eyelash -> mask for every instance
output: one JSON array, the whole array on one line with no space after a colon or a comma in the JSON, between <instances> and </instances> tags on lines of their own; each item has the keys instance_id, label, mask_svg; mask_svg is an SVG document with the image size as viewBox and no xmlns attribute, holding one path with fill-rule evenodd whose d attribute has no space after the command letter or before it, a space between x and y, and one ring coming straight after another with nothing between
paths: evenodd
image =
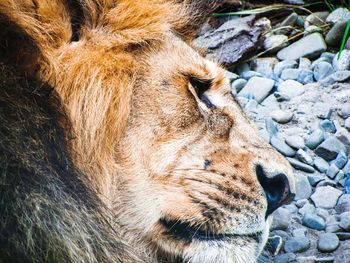
<instances>
[{"instance_id":1,"label":"eyelash","mask_svg":"<svg viewBox=\"0 0 350 263\"><path fill-rule=\"evenodd\" d=\"M204 94L207 90L209 90L212 84L212 81L210 80L205 80L194 77L190 77L189 81L192 86L195 90L196 93L198 97L208 108L212 108L215 107L211 102L208 97Z\"/></svg>"}]
</instances>

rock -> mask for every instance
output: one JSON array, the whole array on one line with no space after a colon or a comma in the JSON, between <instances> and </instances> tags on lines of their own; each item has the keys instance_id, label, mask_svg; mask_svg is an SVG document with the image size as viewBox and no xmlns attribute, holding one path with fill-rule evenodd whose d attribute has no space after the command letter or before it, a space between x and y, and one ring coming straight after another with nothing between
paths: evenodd
<instances>
[{"instance_id":1,"label":"rock","mask_svg":"<svg viewBox=\"0 0 350 263\"><path fill-rule=\"evenodd\" d=\"M337 213L341 214L341 213L350 211L350 194L344 194L339 198L336 206L335 209Z\"/></svg>"},{"instance_id":2,"label":"rock","mask_svg":"<svg viewBox=\"0 0 350 263\"><path fill-rule=\"evenodd\" d=\"M270 79L257 77L252 77L245 86L238 94L238 96L241 96L245 97L250 94L252 94L254 99L260 103L261 102L265 99L273 88L274 86L274 81Z\"/></svg>"},{"instance_id":3,"label":"rock","mask_svg":"<svg viewBox=\"0 0 350 263\"><path fill-rule=\"evenodd\" d=\"M271 145L278 151L285 156L286 156L290 157L295 155L295 151L290 147L283 141L275 136L274 135L271 139Z\"/></svg>"},{"instance_id":4,"label":"rock","mask_svg":"<svg viewBox=\"0 0 350 263\"><path fill-rule=\"evenodd\" d=\"M350 50L343 50L339 59L338 58L338 53L334 58L332 63L335 71L345 71L350 70Z\"/></svg>"},{"instance_id":5,"label":"rock","mask_svg":"<svg viewBox=\"0 0 350 263\"><path fill-rule=\"evenodd\" d=\"M288 68L288 69L283 70L281 74L281 79L284 80L297 80L299 75L300 70L299 69L295 69L291 68L293 69Z\"/></svg>"},{"instance_id":6,"label":"rock","mask_svg":"<svg viewBox=\"0 0 350 263\"><path fill-rule=\"evenodd\" d=\"M312 166L314 163L313 159L312 158L308 153L301 149L299 149L296 154L296 156L300 161L304 163Z\"/></svg>"},{"instance_id":7,"label":"rock","mask_svg":"<svg viewBox=\"0 0 350 263\"><path fill-rule=\"evenodd\" d=\"M296 183L296 195L294 199L296 200L307 199L311 196L312 193L312 189L306 176L300 173L296 173L295 175Z\"/></svg>"},{"instance_id":8,"label":"rock","mask_svg":"<svg viewBox=\"0 0 350 263\"><path fill-rule=\"evenodd\" d=\"M329 22L336 23L340 21L346 21L350 19L350 11L346 8L344 8L340 7L331 12L331 14L327 17L326 22Z\"/></svg>"},{"instance_id":9,"label":"rock","mask_svg":"<svg viewBox=\"0 0 350 263\"><path fill-rule=\"evenodd\" d=\"M300 253L305 251L309 249L310 245L310 242L308 238L304 237L291 237L285 242L284 251L288 253Z\"/></svg>"},{"instance_id":10,"label":"rock","mask_svg":"<svg viewBox=\"0 0 350 263\"><path fill-rule=\"evenodd\" d=\"M309 173L314 173L315 171L315 169L311 166L309 165L292 158L287 158L290 163L295 169L303 171Z\"/></svg>"},{"instance_id":11,"label":"rock","mask_svg":"<svg viewBox=\"0 0 350 263\"><path fill-rule=\"evenodd\" d=\"M332 61L335 56L336 55L330 52L325 52L321 54L321 58L325 58L328 60L326 61L331 63Z\"/></svg>"},{"instance_id":12,"label":"rock","mask_svg":"<svg viewBox=\"0 0 350 263\"><path fill-rule=\"evenodd\" d=\"M244 71L240 76L244 79L248 80L254 77L262 77L264 76L260 73L255 71L250 70L248 71Z\"/></svg>"},{"instance_id":13,"label":"rock","mask_svg":"<svg viewBox=\"0 0 350 263\"><path fill-rule=\"evenodd\" d=\"M320 121L320 128L326 132L333 133L337 132L336 131L336 128L333 122L327 119Z\"/></svg>"},{"instance_id":14,"label":"rock","mask_svg":"<svg viewBox=\"0 0 350 263\"><path fill-rule=\"evenodd\" d=\"M311 199L314 203L316 207L322 207L320 208L330 209L334 208L337 202L338 198L342 195L342 191L330 186L320 186L316 188L315 192L311 195Z\"/></svg>"},{"instance_id":15,"label":"rock","mask_svg":"<svg viewBox=\"0 0 350 263\"><path fill-rule=\"evenodd\" d=\"M288 17L283 20L279 26L282 29L278 29L276 32L276 34L287 34L291 32L292 28L293 24L294 25L298 18L298 14L294 13L293 13L288 16Z\"/></svg>"},{"instance_id":16,"label":"rock","mask_svg":"<svg viewBox=\"0 0 350 263\"><path fill-rule=\"evenodd\" d=\"M350 71L348 70L344 71L338 71L325 78L320 80L319 83L323 85L323 86L327 86L332 85L337 82L344 82L350 80Z\"/></svg>"},{"instance_id":17,"label":"rock","mask_svg":"<svg viewBox=\"0 0 350 263\"><path fill-rule=\"evenodd\" d=\"M329 178L334 179L334 178L339 171L338 167L333 163L329 166L329 167L326 173L326 174Z\"/></svg>"},{"instance_id":18,"label":"rock","mask_svg":"<svg viewBox=\"0 0 350 263\"><path fill-rule=\"evenodd\" d=\"M301 69L310 70L311 64L311 63L310 59L302 57L300 58L299 59L299 69Z\"/></svg>"},{"instance_id":19,"label":"rock","mask_svg":"<svg viewBox=\"0 0 350 263\"><path fill-rule=\"evenodd\" d=\"M274 260L274 263L286 263L293 262L296 258L295 254L291 253L287 253L285 254L281 254L276 256Z\"/></svg>"},{"instance_id":20,"label":"rock","mask_svg":"<svg viewBox=\"0 0 350 263\"><path fill-rule=\"evenodd\" d=\"M323 178L325 177L315 174L310 174L312 175L308 175L308 179L310 184L313 186L315 186L320 182L326 179Z\"/></svg>"},{"instance_id":21,"label":"rock","mask_svg":"<svg viewBox=\"0 0 350 263\"><path fill-rule=\"evenodd\" d=\"M345 120L344 125L344 126L350 133L350 117L349 117Z\"/></svg>"},{"instance_id":22,"label":"rock","mask_svg":"<svg viewBox=\"0 0 350 263\"><path fill-rule=\"evenodd\" d=\"M305 228L297 228L299 229L295 229L292 231L292 235L295 237L305 237L307 233L307 229Z\"/></svg>"},{"instance_id":23,"label":"rock","mask_svg":"<svg viewBox=\"0 0 350 263\"><path fill-rule=\"evenodd\" d=\"M317 208L315 212L318 216L322 217L325 221L326 223L328 218L329 218L329 214L327 210L322 208Z\"/></svg>"},{"instance_id":24,"label":"rock","mask_svg":"<svg viewBox=\"0 0 350 263\"><path fill-rule=\"evenodd\" d=\"M336 234L332 233L322 233L324 234L320 234L317 247L319 251L327 253L328 252L332 252L336 250L338 248L339 244L339 239Z\"/></svg>"},{"instance_id":25,"label":"rock","mask_svg":"<svg viewBox=\"0 0 350 263\"><path fill-rule=\"evenodd\" d=\"M272 57L268 57L266 58L258 58L253 60L251 64L251 68L255 71L265 76L265 77L272 78L273 76L273 69L275 65L279 62L276 58Z\"/></svg>"},{"instance_id":26,"label":"rock","mask_svg":"<svg viewBox=\"0 0 350 263\"><path fill-rule=\"evenodd\" d=\"M328 18L329 12L314 12L306 17L305 22L305 23L304 27L306 28L311 25L321 26L325 23L327 16Z\"/></svg>"},{"instance_id":27,"label":"rock","mask_svg":"<svg viewBox=\"0 0 350 263\"><path fill-rule=\"evenodd\" d=\"M336 233L335 233L341 241L348 240L350 239L350 233L342 232L338 232Z\"/></svg>"},{"instance_id":28,"label":"rock","mask_svg":"<svg viewBox=\"0 0 350 263\"><path fill-rule=\"evenodd\" d=\"M308 213L311 214L313 214L315 212L315 208L312 204L308 203L306 203L303 207L299 209L299 213L303 216Z\"/></svg>"},{"instance_id":29,"label":"rock","mask_svg":"<svg viewBox=\"0 0 350 263\"><path fill-rule=\"evenodd\" d=\"M327 50L327 47L322 35L319 33L314 33L309 35L308 35L299 40L295 42L289 46L279 51L277 54L278 59L283 60L289 59L292 60L299 59L297 58L304 57L313 58L319 55L323 52Z\"/></svg>"},{"instance_id":30,"label":"rock","mask_svg":"<svg viewBox=\"0 0 350 263\"><path fill-rule=\"evenodd\" d=\"M276 91L275 93L274 91L274 97L275 95L276 99L278 102L289 101L291 98L285 94L281 93Z\"/></svg>"},{"instance_id":31,"label":"rock","mask_svg":"<svg viewBox=\"0 0 350 263\"><path fill-rule=\"evenodd\" d=\"M325 136L323 131L319 129L316 129L316 130L312 132L308 138L305 143L308 148L313 149L314 149L319 145L325 140Z\"/></svg>"},{"instance_id":32,"label":"rock","mask_svg":"<svg viewBox=\"0 0 350 263\"><path fill-rule=\"evenodd\" d=\"M335 159L340 151L347 152L346 148L343 143L338 140L337 138L331 137L324 141L316 148L315 153L319 156L328 161Z\"/></svg>"},{"instance_id":33,"label":"rock","mask_svg":"<svg viewBox=\"0 0 350 263\"><path fill-rule=\"evenodd\" d=\"M345 165L347 163L348 159L347 154L346 156L345 152L342 151L340 152L339 153L334 161L335 166L339 169L342 169Z\"/></svg>"},{"instance_id":34,"label":"rock","mask_svg":"<svg viewBox=\"0 0 350 263\"><path fill-rule=\"evenodd\" d=\"M333 68L331 64L327 62L321 62L317 64L316 65L314 68L314 76L317 81L318 81L327 77L334 72Z\"/></svg>"},{"instance_id":35,"label":"rock","mask_svg":"<svg viewBox=\"0 0 350 263\"><path fill-rule=\"evenodd\" d=\"M282 73L285 69L296 68L297 68L298 64L295 60L285 60L276 64L274 68L274 72L275 76L280 77Z\"/></svg>"},{"instance_id":36,"label":"rock","mask_svg":"<svg viewBox=\"0 0 350 263\"><path fill-rule=\"evenodd\" d=\"M335 135L335 138L339 140L345 147L346 148L342 150L346 153L350 152L350 134L345 128L339 127Z\"/></svg>"},{"instance_id":37,"label":"rock","mask_svg":"<svg viewBox=\"0 0 350 263\"><path fill-rule=\"evenodd\" d=\"M323 257L319 257L315 258L315 263L333 263L335 259L335 257L333 256L327 256Z\"/></svg>"},{"instance_id":38,"label":"rock","mask_svg":"<svg viewBox=\"0 0 350 263\"><path fill-rule=\"evenodd\" d=\"M268 34L265 39L264 42L264 48L265 50L269 50L272 53L274 53L280 50L287 45L288 39L288 37L284 35L278 35Z\"/></svg>"},{"instance_id":39,"label":"rock","mask_svg":"<svg viewBox=\"0 0 350 263\"><path fill-rule=\"evenodd\" d=\"M327 223L326 230L326 232L330 233L334 233L338 232L342 230L339 226L338 223L330 223L332 224Z\"/></svg>"},{"instance_id":40,"label":"rock","mask_svg":"<svg viewBox=\"0 0 350 263\"><path fill-rule=\"evenodd\" d=\"M322 173L325 173L328 169L329 167L328 162L327 162L323 159L320 157L315 157L314 161L314 165L317 169L319 171Z\"/></svg>"},{"instance_id":41,"label":"rock","mask_svg":"<svg viewBox=\"0 0 350 263\"><path fill-rule=\"evenodd\" d=\"M308 200L306 199L299 199L295 201L295 205L299 208L303 207L304 205L308 203Z\"/></svg>"},{"instance_id":42,"label":"rock","mask_svg":"<svg viewBox=\"0 0 350 263\"><path fill-rule=\"evenodd\" d=\"M317 116L318 118L323 119L330 119L331 116L333 112L333 109L331 108L327 108L329 109L325 109L325 110L318 113Z\"/></svg>"},{"instance_id":43,"label":"rock","mask_svg":"<svg viewBox=\"0 0 350 263\"><path fill-rule=\"evenodd\" d=\"M341 214L340 215L340 219L339 226L344 230L348 232L350 231L350 210L349 212L345 212Z\"/></svg>"},{"instance_id":44,"label":"rock","mask_svg":"<svg viewBox=\"0 0 350 263\"><path fill-rule=\"evenodd\" d=\"M290 146L295 149L303 149L305 147L305 143L303 138L301 136L295 135L290 135L292 136L288 136L285 138L285 142Z\"/></svg>"},{"instance_id":45,"label":"rock","mask_svg":"<svg viewBox=\"0 0 350 263\"><path fill-rule=\"evenodd\" d=\"M225 70L225 75L229 80L231 84L234 80L235 80L239 78L239 77L238 75L227 70Z\"/></svg>"},{"instance_id":46,"label":"rock","mask_svg":"<svg viewBox=\"0 0 350 263\"><path fill-rule=\"evenodd\" d=\"M234 81L233 82L231 85L231 90L234 90L236 94L237 93L240 92L244 87L247 83L247 80L243 79L238 79Z\"/></svg>"},{"instance_id":47,"label":"rock","mask_svg":"<svg viewBox=\"0 0 350 263\"><path fill-rule=\"evenodd\" d=\"M270 137L272 137L276 135L278 131L278 130L275 123L272 119L273 118L266 118L265 121L265 126L267 131L270 135Z\"/></svg>"},{"instance_id":48,"label":"rock","mask_svg":"<svg viewBox=\"0 0 350 263\"><path fill-rule=\"evenodd\" d=\"M268 258L262 255L258 256L258 257L257 261L261 263L275 263Z\"/></svg>"},{"instance_id":49,"label":"rock","mask_svg":"<svg viewBox=\"0 0 350 263\"><path fill-rule=\"evenodd\" d=\"M271 113L271 115L272 119L278 123L283 124L287 123L292 120L293 116L293 113L286 111L280 110L276 110Z\"/></svg>"},{"instance_id":50,"label":"rock","mask_svg":"<svg viewBox=\"0 0 350 263\"><path fill-rule=\"evenodd\" d=\"M298 77L297 81L300 82L300 83L305 85L306 84L313 83L314 81L314 75L313 71L306 69L301 69L300 68Z\"/></svg>"},{"instance_id":51,"label":"rock","mask_svg":"<svg viewBox=\"0 0 350 263\"><path fill-rule=\"evenodd\" d=\"M339 185L343 187L345 187L345 181L346 179L345 174L341 169L337 174L335 178L335 180L337 183Z\"/></svg>"},{"instance_id":52,"label":"rock","mask_svg":"<svg viewBox=\"0 0 350 263\"><path fill-rule=\"evenodd\" d=\"M324 230L326 226L325 220L319 216L317 216L316 214L308 213L307 213L303 216L302 221L303 225L304 225L310 228L318 230Z\"/></svg>"},{"instance_id":53,"label":"rock","mask_svg":"<svg viewBox=\"0 0 350 263\"><path fill-rule=\"evenodd\" d=\"M344 33L347 25L347 21L340 21L336 23L327 34L325 40L328 46L338 46L341 42L343 38Z\"/></svg>"},{"instance_id":54,"label":"rock","mask_svg":"<svg viewBox=\"0 0 350 263\"><path fill-rule=\"evenodd\" d=\"M246 104L244 108L245 112L251 112L256 110L258 103L256 100L252 99L250 100L249 100L247 104Z\"/></svg>"},{"instance_id":55,"label":"rock","mask_svg":"<svg viewBox=\"0 0 350 263\"><path fill-rule=\"evenodd\" d=\"M265 18L256 19L256 16L249 16L237 19L230 19L215 30L210 31L194 40L193 44L206 52L207 57L217 61L219 64L230 65L237 62L245 56L255 50L263 38L263 34L271 28L270 21Z\"/></svg>"},{"instance_id":56,"label":"rock","mask_svg":"<svg viewBox=\"0 0 350 263\"><path fill-rule=\"evenodd\" d=\"M328 178L324 178L326 179L322 181L317 184L316 187L327 186L336 187L337 185L337 183L336 182L332 180L327 177Z\"/></svg>"},{"instance_id":57,"label":"rock","mask_svg":"<svg viewBox=\"0 0 350 263\"><path fill-rule=\"evenodd\" d=\"M286 95L291 98L298 96L304 93L305 91L303 85L296 81L292 80L287 80L278 85L278 91Z\"/></svg>"},{"instance_id":58,"label":"rock","mask_svg":"<svg viewBox=\"0 0 350 263\"><path fill-rule=\"evenodd\" d=\"M278 208L274 213L273 222L271 226L271 230L286 230L290 224L291 218L290 212L286 209L284 208Z\"/></svg>"},{"instance_id":59,"label":"rock","mask_svg":"<svg viewBox=\"0 0 350 263\"><path fill-rule=\"evenodd\" d=\"M319 27L314 25L312 25L308 26L307 28L305 28L304 32L304 36L311 35L309 34L316 33L322 33L323 29L322 31L322 28Z\"/></svg>"},{"instance_id":60,"label":"rock","mask_svg":"<svg viewBox=\"0 0 350 263\"><path fill-rule=\"evenodd\" d=\"M312 62L311 66L311 70L314 70L315 66L319 63L322 62L326 62L332 64L333 59L331 60L327 57L321 57L317 59ZM323 54L326 53L325 51Z\"/></svg>"},{"instance_id":61,"label":"rock","mask_svg":"<svg viewBox=\"0 0 350 263\"><path fill-rule=\"evenodd\" d=\"M344 165L343 170L346 176L350 176L350 159L345 166Z\"/></svg>"},{"instance_id":62,"label":"rock","mask_svg":"<svg viewBox=\"0 0 350 263\"><path fill-rule=\"evenodd\" d=\"M350 117L350 104L345 104L343 105L342 105L338 113L342 118L346 119Z\"/></svg>"}]
</instances>

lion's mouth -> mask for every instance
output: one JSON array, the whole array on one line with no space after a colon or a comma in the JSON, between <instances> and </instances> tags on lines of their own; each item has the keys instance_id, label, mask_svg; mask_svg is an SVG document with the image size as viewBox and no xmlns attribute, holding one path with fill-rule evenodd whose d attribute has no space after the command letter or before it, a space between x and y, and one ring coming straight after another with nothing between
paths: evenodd
<instances>
[{"instance_id":1,"label":"lion's mouth","mask_svg":"<svg viewBox=\"0 0 350 263\"><path fill-rule=\"evenodd\" d=\"M206 241L229 241L235 238L240 237L245 237L252 238L258 242L262 233L257 233L246 235L242 235L222 233L216 233L196 227L192 226L187 222L176 220L171 220L163 218L159 220L161 224L165 229L167 234L169 234L175 238L184 240L189 241L193 240Z\"/></svg>"}]
</instances>

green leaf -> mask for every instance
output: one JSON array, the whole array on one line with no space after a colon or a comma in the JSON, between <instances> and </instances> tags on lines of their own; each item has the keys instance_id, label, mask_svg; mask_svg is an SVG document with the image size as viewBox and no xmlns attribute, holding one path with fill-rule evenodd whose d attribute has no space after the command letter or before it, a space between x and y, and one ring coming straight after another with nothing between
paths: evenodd
<instances>
[{"instance_id":1,"label":"green leaf","mask_svg":"<svg viewBox=\"0 0 350 263\"><path fill-rule=\"evenodd\" d=\"M338 60L340 59L342 51L343 51L348 37L349 36L350 26L350 18L347 24L347 26L344 33L340 49L338 56Z\"/></svg>"}]
</instances>

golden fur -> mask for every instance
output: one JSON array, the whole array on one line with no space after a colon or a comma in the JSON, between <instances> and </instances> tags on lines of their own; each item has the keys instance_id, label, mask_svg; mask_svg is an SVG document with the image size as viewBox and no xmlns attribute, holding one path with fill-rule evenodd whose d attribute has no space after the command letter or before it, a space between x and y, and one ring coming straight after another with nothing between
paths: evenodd
<instances>
[{"instance_id":1,"label":"golden fur","mask_svg":"<svg viewBox=\"0 0 350 263\"><path fill-rule=\"evenodd\" d=\"M17 54L22 58L14 63L24 72L53 87L62 101L73 131L66 134L70 154L74 164L88 179L87 184L96 191L98 196L112 213L111 225L121 225L125 233L122 239L134 249L135 253L151 260L169 262L181 261L198 262L253 262L260 252L266 240L270 219L265 219L267 204L264 192L257 178L255 170L257 165L262 166L266 174L283 173L288 177L293 193L294 189L291 168L283 158L259 137L255 129L231 96L228 81L221 67L201 57L190 45L189 37L196 25L190 18L196 4L189 1L177 2L159 0L145 1L119 0L2 0L0 4L0 20L9 32L14 24L21 31L15 33L23 36L25 40ZM164 220L181 221L209 233L222 233L236 236L233 240L212 242L198 240L186 241L172 237L160 222ZM190 79L210 82L210 89L204 93L215 107L209 107L200 97ZM77 23L79 32L74 32ZM72 41L73 34L79 35Z\"/></svg>"}]
</instances>

